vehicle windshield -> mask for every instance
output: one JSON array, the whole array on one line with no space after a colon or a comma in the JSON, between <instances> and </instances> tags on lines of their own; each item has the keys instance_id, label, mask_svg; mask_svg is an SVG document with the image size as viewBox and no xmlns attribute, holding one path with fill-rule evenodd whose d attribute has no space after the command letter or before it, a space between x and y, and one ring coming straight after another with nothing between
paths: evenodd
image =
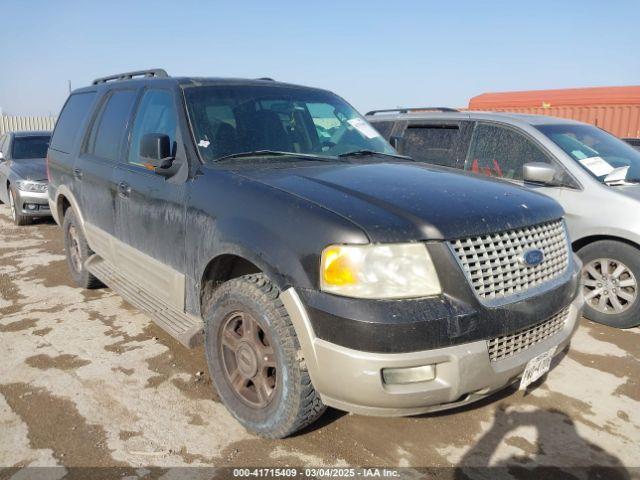
<instances>
[{"instance_id":1,"label":"vehicle windshield","mask_svg":"<svg viewBox=\"0 0 640 480\"><path fill-rule=\"evenodd\" d=\"M49 146L50 136L26 136L24 137L15 137L13 143L11 158L14 160L29 159L37 159L46 157L48 146Z\"/></svg>"},{"instance_id":2,"label":"vehicle windshield","mask_svg":"<svg viewBox=\"0 0 640 480\"><path fill-rule=\"evenodd\" d=\"M232 155L250 152L270 151L335 158L339 155L352 152L368 151L395 155L395 150L349 105L337 96L325 91L293 87L273 86L224 85L191 87L184 88L187 108L196 142L203 159L210 162Z\"/></svg>"},{"instance_id":3,"label":"vehicle windshield","mask_svg":"<svg viewBox=\"0 0 640 480\"><path fill-rule=\"evenodd\" d=\"M536 127L586 170L600 181L604 183L635 183L640 182L640 152L616 137L596 127L588 125L561 124L541 125Z\"/></svg>"}]
</instances>

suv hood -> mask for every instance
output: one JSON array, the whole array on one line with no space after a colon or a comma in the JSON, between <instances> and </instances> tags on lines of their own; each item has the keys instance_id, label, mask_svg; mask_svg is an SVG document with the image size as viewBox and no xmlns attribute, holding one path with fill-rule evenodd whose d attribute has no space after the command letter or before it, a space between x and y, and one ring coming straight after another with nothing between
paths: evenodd
<instances>
[{"instance_id":1,"label":"suv hood","mask_svg":"<svg viewBox=\"0 0 640 480\"><path fill-rule=\"evenodd\" d=\"M640 200L640 185L628 185L626 186L621 186L615 187L615 191L636 200Z\"/></svg>"},{"instance_id":2,"label":"suv hood","mask_svg":"<svg viewBox=\"0 0 640 480\"><path fill-rule=\"evenodd\" d=\"M372 242L391 242L436 239L452 239L517 228L560 218L564 213L560 205L548 197L504 182L445 171L418 163L346 163L307 166L299 165L244 169L237 169L236 173L305 199L347 218L364 230Z\"/></svg>"},{"instance_id":3,"label":"suv hood","mask_svg":"<svg viewBox=\"0 0 640 480\"><path fill-rule=\"evenodd\" d=\"M46 159L22 159L20 160L13 160L10 166L10 170L16 174L20 178L25 180L42 181L46 181L47 177L46 168Z\"/></svg>"}]
</instances>

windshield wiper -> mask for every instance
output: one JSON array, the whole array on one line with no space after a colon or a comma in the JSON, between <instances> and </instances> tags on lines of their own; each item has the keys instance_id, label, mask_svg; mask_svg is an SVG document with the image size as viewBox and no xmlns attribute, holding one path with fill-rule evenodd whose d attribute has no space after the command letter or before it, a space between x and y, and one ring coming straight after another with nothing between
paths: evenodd
<instances>
[{"instance_id":1,"label":"windshield wiper","mask_svg":"<svg viewBox=\"0 0 640 480\"><path fill-rule=\"evenodd\" d=\"M256 157L267 157L269 156L278 157L309 158L320 161L327 161L328 157L322 157L317 155L282 151L268 150L257 150L255 151L242 152L226 155L213 160L214 162L218 162L232 159Z\"/></svg>"},{"instance_id":2,"label":"windshield wiper","mask_svg":"<svg viewBox=\"0 0 640 480\"><path fill-rule=\"evenodd\" d=\"M371 150L364 149L350 152L343 153L338 155L340 158L364 156L384 156L396 158L406 160L415 161L411 157L403 155L387 153L383 152L379 152Z\"/></svg>"}]
</instances>

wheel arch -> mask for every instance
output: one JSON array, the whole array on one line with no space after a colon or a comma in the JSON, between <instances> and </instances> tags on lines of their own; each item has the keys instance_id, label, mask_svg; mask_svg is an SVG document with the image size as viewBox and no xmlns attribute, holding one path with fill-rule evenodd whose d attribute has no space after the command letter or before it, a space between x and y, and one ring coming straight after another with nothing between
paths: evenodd
<instances>
[{"instance_id":1,"label":"wheel arch","mask_svg":"<svg viewBox=\"0 0 640 480\"><path fill-rule=\"evenodd\" d=\"M618 236L604 234L606 235L592 235L581 238L572 242L572 247L574 252L577 252L588 245L592 244L596 242L605 240L610 241L615 241L626 244L640 250L640 244L626 238Z\"/></svg>"},{"instance_id":2,"label":"wheel arch","mask_svg":"<svg viewBox=\"0 0 640 480\"><path fill-rule=\"evenodd\" d=\"M246 254L241 254L240 252L229 251L219 254L209 260L204 268L199 282L200 288L200 306L202 313L216 288L225 282L244 275L255 273L264 273L270 276L265 270L264 266L260 266L253 260L248 259Z\"/></svg>"},{"instance_id":3,"label":"wheel arch","mask_svg":"<svg viewBox=\"0 0 640 480\"><path fill-rule=\"evenodd\" d=\"M83 233L85 235L85 226L83 214L79 207L77 200L75 196L68 187L62 185L57 188L55 199L52 206L52 214L59 225L63 224L65 214L69 208L72 208L78 220Z\"/></svg>"}]
</instances>

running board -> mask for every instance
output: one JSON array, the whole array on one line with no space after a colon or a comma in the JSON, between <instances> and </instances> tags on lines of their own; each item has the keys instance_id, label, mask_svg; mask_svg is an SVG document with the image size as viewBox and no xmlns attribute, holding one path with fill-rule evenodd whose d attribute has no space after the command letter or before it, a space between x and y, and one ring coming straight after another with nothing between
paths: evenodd
<instances>
[{"instance_id":1,"label":"running board","mask_svg":"<svg viewBox=\"0 0 640 480\"><path fill-rule=\"evenodd\" d=\"M149 315L157 325L188 348L192 348L202 342L204 325L201 319L177 310L130 280L109 262L95 253L86 261L85 266L93 275L118 294L129 303Z\"/></svg>"}]
</instances>

